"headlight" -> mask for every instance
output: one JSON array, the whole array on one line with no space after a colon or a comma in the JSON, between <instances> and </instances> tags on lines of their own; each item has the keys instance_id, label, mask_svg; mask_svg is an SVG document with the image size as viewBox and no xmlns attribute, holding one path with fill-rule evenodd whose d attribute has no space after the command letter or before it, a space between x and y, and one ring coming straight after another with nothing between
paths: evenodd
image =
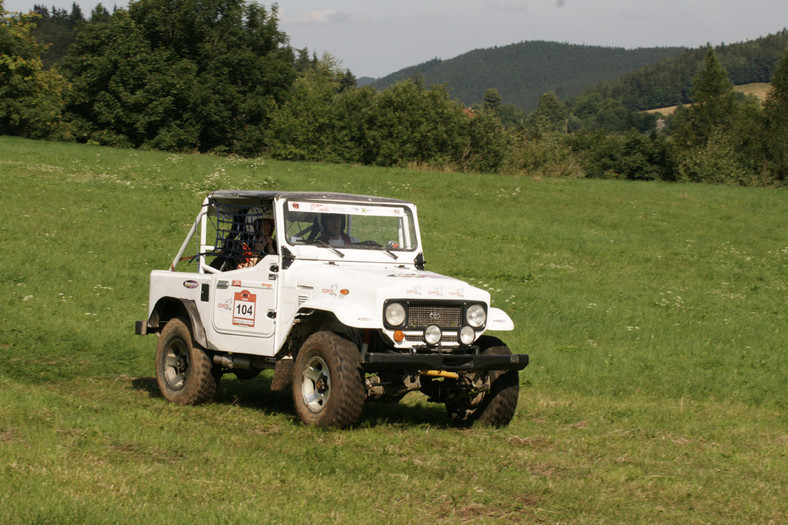
<instances>
[{"instance_id":1,"label":"headlight","mask_svg":"<svg viewBox=\"0 0 788 525\"><path fill-rule=\"evenodd\" d=\"M474 342L475 336L475 332L471 327L466 325L461 329L459 334L460 342L464 345L469 345Z\"/></svg>"},{"instance_id":2,"label":"headlight","mask_svg":"<svg viewBox=\"0 0 788 525\"><path fill-rule=\"evenodd\" d=\"M441 331L439 327L435 325L429 325L425 330L424 335L424 339L427 344L432 345L436 345L440 342L441 336Z\"/></svg>"},{"instance_id":3,"label":"headlight","mask_svg":"<svg viewBox=\"0 0 788 525\"><path fill-rule=\"evenodd\" d=\"M484 325L486 321L486 314L484 308L478 304L474 304L469 307L466 312L466 320L469 325L475 328L478 328Z\"/></svg>"},{"instance_id":4,"label":"headlight","mask_svg":"<svg viewBox=\"0 0 788 525\"><path fill-rule=\"evenodd\" d=\"M406 317L406 312L405 308L402 304L398 303L391 303L386 307L385 312L385 317L386 321L390 326L395 327L400 326L405 323Z\"/></svg>"}]
</instances>

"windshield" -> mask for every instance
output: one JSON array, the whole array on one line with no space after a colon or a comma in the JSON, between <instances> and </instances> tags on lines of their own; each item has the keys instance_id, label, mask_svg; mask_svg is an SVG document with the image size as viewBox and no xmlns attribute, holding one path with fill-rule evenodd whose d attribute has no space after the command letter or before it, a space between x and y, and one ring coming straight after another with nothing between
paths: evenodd
<instances>
[{"instance_id":1,"label":"windshield","mask_svg":"<svg viewBox=\"0 0 788 525\"><path fill-rule=\"evenodd\" d=\"M357 249L382 250L391 253L397 251L416 251L416 238L414 221L410 208L400 205L377 205L332 203L308 201L287 201L285 213L286 242L293 246L308 244L343 249Z\"/></svg>"}]
</instances>

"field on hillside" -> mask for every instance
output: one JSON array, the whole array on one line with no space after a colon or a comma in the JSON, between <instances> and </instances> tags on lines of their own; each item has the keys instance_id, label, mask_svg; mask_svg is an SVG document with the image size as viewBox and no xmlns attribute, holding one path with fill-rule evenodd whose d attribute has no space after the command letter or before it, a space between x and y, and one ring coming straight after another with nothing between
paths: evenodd
<instances>
[{"instance_id":1,"label":"field on hillside","mask_svg":"<svg viewBox=\"0 0 788 525\"><path fill-rule=\"evenodd\" d=\"M747 95L755 95L761 102L765 101L771 87L771 83L758 82L760 83L753 83L735 86L734 87L734 91ZM661 113L664 117L673 114L677 108L677 106L668 106L670 107L657 108L645 111L648 113Z\"/></svg>"},{"instance_id":2,"label":"field on hillside","mask_svg":"<svg viewBox=\"0 0 788 525\"><path fill-rule=\"evenodd\" d=\"M785 523L788 519L788 233L788 197L783 190L690 185L456 174L133 151L0 137L1 231L0 314L0 518L3 523L270 523L311 522L345 523L570 522L574 523L691 522ZM134 322L147 313L148 272L169 266L206 192L217 188L319 190L374 194L411 200L418 205L428 269L462 278L491 291L493 302L513 316L517 330L499 334L515 352L529 352L532 362L522 373L519 409L508 429L452 429L443 408L411 393L400 405L367 404L356 429L323 432L297 422L288 392L269 393L270 374L248 382L224 378L215 403L195 408L168 404L155 389L153 358L156 338L133 336Z\"/></svg>"}]
</instances>

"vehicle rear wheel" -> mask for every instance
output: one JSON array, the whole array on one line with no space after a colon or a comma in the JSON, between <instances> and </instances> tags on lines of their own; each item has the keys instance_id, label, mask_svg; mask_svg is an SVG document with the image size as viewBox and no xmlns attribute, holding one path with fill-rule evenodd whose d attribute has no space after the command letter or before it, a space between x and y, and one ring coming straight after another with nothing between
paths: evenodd
<instances>
[{"instance_id":1,"label":"vehicle rear wheel","mask_svg":"<svg viewBox=\"0 0 788 525\"><path fill-rule=\"evenodd\" d=\"M216 393L218 380L213 373L213 367L210 357L201 349L194 346L191 332L186 322L178 317L167 322L160 335L156 353L156 372L157 384L162 395L169 401L181 404L201 404L212 400Z\"/></svg>"},{"instance_id":2,"label":"vehicle rear wheel","mask_svg":"<svg viewBox=\"0 0 788 525\"><path fill-rule=\"evenodd\" d=\"M324 331L311 335L301 347L295 359L292 390L295 409L299 417L304 423L320 427L348 427L357 421L361 413L366 395L366 390L360 365L360 355L356 345L332 332Z\"/></svg>"},{"instance_id":3,"label":"vehicle rear wheel","mask_svg":"<svg viewBox=\"0 0 788 525\"><path fill-rule=\"evenodd\" d=\"M450 400L446 402L446 407L453 425L466 427L475 424L499 427L508 425L514 415L519 397L519 376L516 370L489 371L491 386L489 391ZM510 349L498 339L490 337L483 337L479 344L487 347L482 350L481 355L511 355Z\"/></svg>"}]
</instances>

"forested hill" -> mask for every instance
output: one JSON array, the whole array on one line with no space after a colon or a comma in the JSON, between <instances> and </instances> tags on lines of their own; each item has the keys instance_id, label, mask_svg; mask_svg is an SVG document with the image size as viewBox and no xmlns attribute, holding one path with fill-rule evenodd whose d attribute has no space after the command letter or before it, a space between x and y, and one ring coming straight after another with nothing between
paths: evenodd
<instances>
[{"instance_id":1,"label":"forested hill","mask_svg":"<svg viewBox=\"0 0 788 525\"><path fill-rule=\"evenodd\" d=\"M482 103L485 91L490 88L496 88L501 95L503 104L513 104L527 112L534 110L542 94L552 90L562 100L580 95L588 88L605 81L611 81L637 69L683 52L687 48L644 48L629 50L622 48L602 47L540 41L530 41L486 49L474 50L448 60L434 59L419 65L401 70L378 80L371 85L379 90L404 79L420 74L427 84L448 84L452 96L467 105Z\"/></svg>"},{"instance_id":2,"label":"forested hill","mask_svg":"<svg viewBox=\"0 0 788 525\"><path fill-rule=\"evenodd\" d=\"M669 106L692 102L690 94L692 81L706 53L706 47L686 51L629 73L613 81L599 84L592 90L599 91L604 97L619 99L630 110L642 110ZM715 52L720 62L725 69L732 84L737 85L759 82L770 82L782 55L788 47L788 30L784 29L778 33L747 42L716 46Z\"/></svg>"}]
</instances>

